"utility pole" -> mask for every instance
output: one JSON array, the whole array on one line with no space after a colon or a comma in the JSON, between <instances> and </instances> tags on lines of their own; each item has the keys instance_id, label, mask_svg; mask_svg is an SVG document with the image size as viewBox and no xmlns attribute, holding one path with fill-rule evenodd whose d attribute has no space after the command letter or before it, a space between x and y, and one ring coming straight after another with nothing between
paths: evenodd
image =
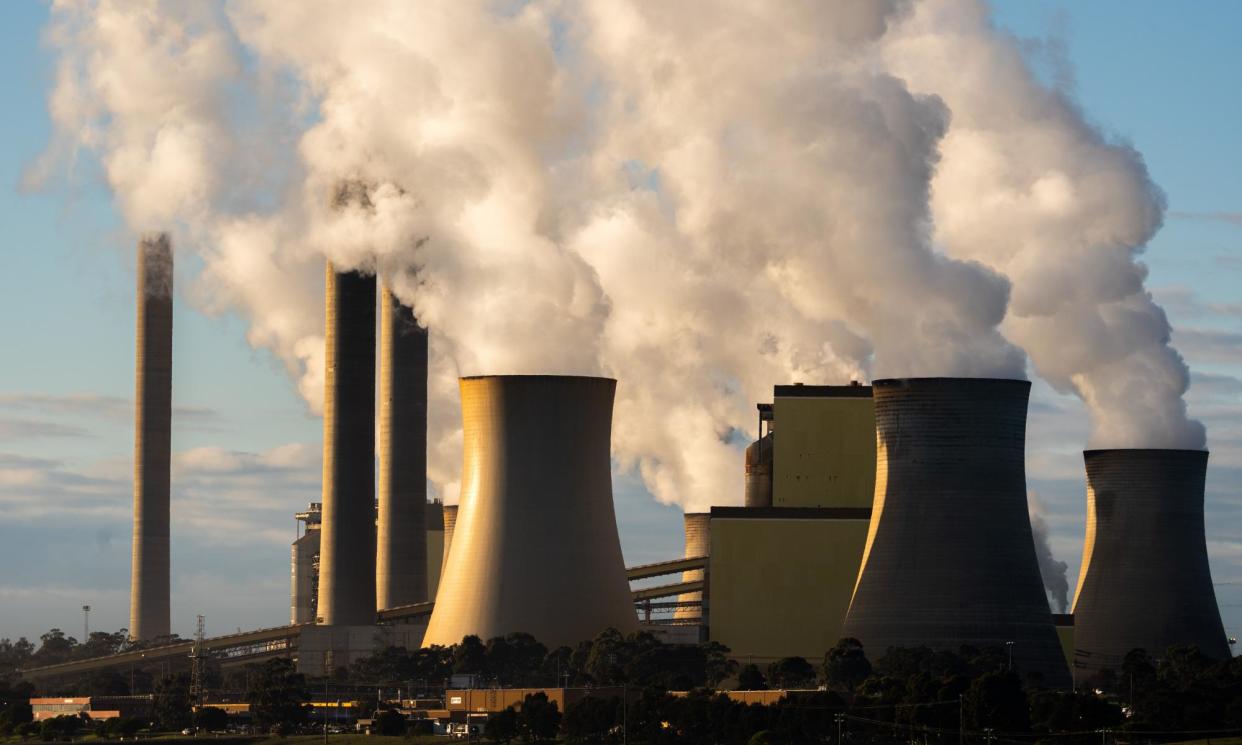
<instances>
[{"instance_id":1,"label":"utility pole","mask_svg":"<svg viewBox=\"0 0 1242 745\"><path fill-rule=\"evenodd\" d=\"M842 736L842 730L844 718L844 713L840 712L835 714L835 719L837 726L837 745L841 745L843 741Z\"/></svg>"},{"instance_id":2,"label":"utility pole","mask_svg":"<svg viewBox=\"0 0 1242 745\"><path fill-rule=\"evenodd\" d=\"M1006 645L1008 653L1008 670L1012 672L1013 666L1013 653L1014 641L1006 641Z\"/></svg>"},{"instance_id":3,"label":"utility pole","mask_svg":"<svg viewBox=\"0 0 1242 745\"><path fill-rule=\"evenodd\" d=\"M964 745L964 696L959 693L959 745Z\"/></svg>"},{"instance_id":4,"label":"utility pole","mask_svg":"<svg viewBox=\"0 0 1242 745\"><path fill-rule=\"evenodd\" d=\"M89 613L91 609L91 605L83 605L82 608L84 615L84 631L82 640L82 644L85 645L89 639Z\"/></svg>"}]
</instances>

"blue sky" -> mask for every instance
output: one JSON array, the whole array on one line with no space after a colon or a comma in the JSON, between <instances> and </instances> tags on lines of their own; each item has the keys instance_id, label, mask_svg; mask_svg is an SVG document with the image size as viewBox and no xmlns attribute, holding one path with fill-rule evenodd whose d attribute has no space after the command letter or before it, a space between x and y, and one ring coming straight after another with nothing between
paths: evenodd
<instances>
[{"instance_id":1,"label":"blue sky","mask_svg":"<svg viewBox=\"0 0 1242 745\"><path fill-rule=\"evenodd\" d=\"M0 580L0 637L34 636L55 625L80 634L80 605L93 604L92 627L114 629L127 624L133 373L133 244L91 162L82 158L75 174L32 194L21 189L22 173L45 147L50 129L45 104L54 68L38 39L48 11L41 2L11 2L0 8L0 94L8 104L0 124L0 238L7 271L0 273L0 350L0 564L11 569ZM1008 0L996 4L997 23L1022 38L1031 58L1050 80L1065 80L1091 122L1142 151L1154 178L1168 194L1170 216L1147 252L1151 286L1177 328L1176 340L1197 375L1191 413L1208 421L1213 463L1209 476L1208 533L1219 597L1230 634L1242 633L1242 545L1237 495L1242 467L1242 200L1242 98L1236 90L1236 29L1242 27L1242 4L1220 1L1184 5L1160 2ZM196 613L206 613L209 633L282 623L288 614L288 543L293 533L292 513L318 497L319 419L309 413L282 367L267 353L249 348L241 318L204 315L182 294L176 308L174 450L185 454L175 489L174 630L189 634ZM1080 455L1087 430L1080 405L1038 386L1030 433L1030 483L1044 505L1057 556L1076 574L1081 549L1083 508ZM630 478L617 482L618 515L628 563L641 563L680 553L680 511L658 505ZM177 268L184 288L196 271L190 261Z\"/></svg>"}]
</instances>

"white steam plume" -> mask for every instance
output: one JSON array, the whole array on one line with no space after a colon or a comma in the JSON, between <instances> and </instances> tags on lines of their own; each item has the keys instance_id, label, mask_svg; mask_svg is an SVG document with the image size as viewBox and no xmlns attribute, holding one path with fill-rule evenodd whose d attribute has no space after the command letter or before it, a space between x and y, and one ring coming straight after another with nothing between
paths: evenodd
<instances>
[{"instance_id":1,"label":"white steam plume","mask_svg":"<svg viewBox=\"0 0 1242 745\"><path fill-rule=\"evenodd\" d=\"M1028 506L1034 544L1041 574L1046 592L1052 602L1054 613L1063 613L1067 611L1069 600L1069 585L1067 577L1068 563L1056 560L1049 541L1049 528L1043 514L1043 503L1035 492L1028 492Z\"/></svg>"},{"instance_id":2,"label":"white steam plume","mask_svg":"<svg viewBox=\"0 0 1242 745\"><path fill-rule=\"evenodd\" d=\"M1005 335L1028 352L1038 374L1061 391L1074 391L1087 403L1093 419L1092 447L1204 448L1206 435L1202 423L1188 419L1183 397L1189 385L1189 370L1170 342L1170 323L1144 286L1147 270L1136 258L1163 222L1164 196L1151 180L1141 155L1128 145L1110 140L1090 125L1065 92L1042 85L1022 58L1015 40L992 28L986 6L973 0L925 0L886 38L886 61L914 90L939 95L954 113L942 146L942 161L932 187L936 237L951 255L980 262L1006 275L1014 285Z\"/></svg>"},{"instance_id":3,"label":"white steam plume","mask_svg":"<svg viewBox=\"0 0 1242 745\"><path fill-rule=\"evenodd\" d=\"M622 468L637 467L656 496L692 510L741 501L739 434L753 434L753 401L766 400L775 381L844 382L851 378L912 375L1023 376L1025 356L1001 335L1011 288L1028 280L994 243L1015 233L1008 228L993 236L994 252L958 237L956 211L978 209L977 203L950 204L945 178L959 169L957 99L905 69L922 35L968 36L951 44L1013 46L982 23L972 26L904 3L550 1L525 3L289 2L266 0L207 7L179 2L56 2L50 40L62 57L51 109L58 135L31 177L46 177L78 150L96 154L131 226L173 227L206 263L196 292L206 308L239 310L250 319L250 340L282 358L314 408L322 395L322 261L379 273L432 331L429 474L451 501L460 461L455 377L460 374L533 372L607 374L619 377L614 443ZM365 196L331 208L331 194L342 181L365 184ZM1080 246L1095 246L1080 220L1057 228ZM1012 318L1003 329L1019 345L1037 342ZM1075 362L1068 377L1095 375L1095 368ZM1107 286L1114 265L1102 261L1096 281ZM1024 164L1029 152L998 155ZM1045 354L1039 370L1055 373Z\"/></svg>"}]
</instances>

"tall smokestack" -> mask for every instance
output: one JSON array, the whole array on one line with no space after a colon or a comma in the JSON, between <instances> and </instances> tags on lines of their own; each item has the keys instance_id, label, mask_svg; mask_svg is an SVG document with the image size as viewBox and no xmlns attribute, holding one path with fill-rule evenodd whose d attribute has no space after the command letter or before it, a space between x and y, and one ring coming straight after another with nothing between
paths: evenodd
<instances>
[{"instance_id":1,"label":"tall smokestack","mask_svg":"<svg viewBox=\"0 0 1242 745\"><path fill-rule=\"evenodd\" d=\"M710 552L710 513L684 513L684 558L690 558L708 556ZM706 609L703 605L705 595L701 592L679 594L677 602L688 603L700 603L700 609L689 607L679 606L674 613L675 618L684 619L706 617ZM683 572L682 582L705 580L706 570L696 569Z\"/></svg>"},{"instance_id":2,"label":"tall smokestack","mask_svg":"<svg viewBox=\"0 0 1242 745\"><path fill-rule=\"evenodd\" d=\"M1024 462L1026 414L1030 383L1018 380L946 378L874 380L877 456L873 517L857 583L842 635L859 639L872 657L880 657L888 647L928 647L957 651L961 646L1011 648L1014 665L1023 673L1037 675L1047 687L1069 687L1070 675L1053 623L1038 566L1028 512Z\"/></svg>"},{"instance_id":3,"label":"tall smokestack","mask_svg":"<svg viewBox=\"0 0 1242 745\"><path fill-rule=\"evenodd\" d=\"M404 305L384 286L380 300L379 465L376 575L377 609L385 609L428 600L426 521L426 448L427 412L428 334L417 322L410 308Z\"/></svg>"},{"instance_id":4,"label":"tall smokestack","mask_svg":"<svg viewBox=\"0 0 1242 745\"><path fill-rule=\"evenodd\" d=\"M1139 647L1157 657L1174 645L1196 645L1205 656L1226 660L1230 653L1211 579L1204 529L1204 487L1208 453L1201 450L1119 449L1084 452L1087 477L1087 530L1080 578L1073 608L1076 663L1092 673L1105 668L1119 668L1127 653Z\"/></svg>"},{"instance_id":5,"label":"tall smokestack","mask_svg":"<svg viewBox=\"0 0 1242 745\"><path fill-rule=\"evenodd\" d=\"M323 414L324 440L322 514L318 619L322 624L367 625L375 623L376 578L375 487L375 334L376 278L356 272L337 272L329 262L326 268L326 359Z\"/></svg>"},{"instance_id":6,"label":"tall smokestack","mask_svg":"<svg viewBox=\"0 0 1242 745\"><path fill-rule=\"evenodd\" d=\"M145 235L139 242L137 253L137 302L134 487L134 514L132 544L130 635L132 639L145 640L170 635L170 541L169 534L170 488L173 258L168 234Z\"/></svg>"},{"instance_id":7,"label":"tall smokestack","mask_svg":"<svg viewBox=\"0 0 1242 745\"><path fill-rule=\"evenodd\" d=\"M615 380L602 378L545 376L490 376L461 379L464 452L460 509L451 548L423 645L452 645L471 633L485 639L514 632L528 632L551 648L592 639L609 626L627 634L638 627L621 552L611 489L610 434Z\"/></svg>"}]
</instances>

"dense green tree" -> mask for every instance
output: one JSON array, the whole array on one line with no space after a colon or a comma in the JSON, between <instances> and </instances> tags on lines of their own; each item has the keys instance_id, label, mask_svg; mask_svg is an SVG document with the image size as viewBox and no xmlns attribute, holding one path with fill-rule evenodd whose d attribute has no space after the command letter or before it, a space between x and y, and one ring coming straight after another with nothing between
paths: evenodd
<instances>
[{"instance_id":1,"label":"dense green tree","mask_svg":"<svg viewBox=\"0 0 1242 745\"><path fill-rule=\"evenodd\" d=\"M766 690L768 686L766 678L755 664L747 664L741 668L739 672L737 690Z\"/></svg>"},{"instance_id":2,"label":"dense green tree","mask_svg":"<svg viewBox=\"0 0 1242 745\"><path fill-rule=\"evenodd\" d=\"M82 687L83 692L90 696L118 696L130 694L128 677L113 669L97 671L87 679Z\"/></svg>"},{"instance_id":3,"label":"dense green tree","mask_svg":"<svg viewBox=\"0 0 1242 745\"><path fill-rule=\"evenodd\" d=\"M502 711L490 715L485 724L483 733L486 738L494 742L509 743L518 735L518 716L512 707L508 707Z\"/></svg>"},{"instance_id":4,"label":"dense green tree","mask_svg":"<svg viewBox=\"0 0 1242 745\"><path fill-rule=\"evenodd\" d=\"M770 685L780 688L788 689L814 687L816 680L816 674L812 665L804 657L785 657L769 665L767 676Z\"/></svg>"},{"instance_id":5,"label":"dense green tree","mask_svg":"<svg viewBox=\"0 0 1242 745\"><path fill-rule=\"evenodd\" d=\"M0 639L0 681L16 670L27 666L35 651L35 646L24 637L14 642L7 638Z\"/></svg>"},{"instance_id":6,"label":"dense green tree","mask_svg":"<svg viewBox=\"0 0 1242 745\"><path fill-rule=\"evenodd\" d=\"M189 693L189 675L180 675L161 679L156 687L153 705L153 718L157 729L168 731L179 731L190 726L192 722L192 711Z\"/></svg>"},{"instance_id":7,"label":"dense green tree","mask_svg":"<svg viewBox=\"0 0 1242 745\"><path fill-rule=\"evenodd\" d=\"M453 652L452 673L457 674L464 674L485 675L487 671L487 652L486 647L480 638L474 635L469 635L463 638L462 642L454 647Z\"/></svg>"},{"instance_id":8,"label":"dense green tree","mask_svg":"<svg viewBox=\"0 0 1242 745\"><path fill-rule=\"evenodd\" d=\"M557 704L549 701L546 694L542 692L526 695L518 715L518 729L523 741L530 743L535 743L553 740L559 729L561 717Z\"/></svg>"},{"instance_id":9,"label":"dense green tree","mask_svg":"<svg viewBox=\"0 0 1242 745\"><path fill-rule=\"evenodd\" d=\"M246 699L250 705L251 717L256 724L266 728L277 727L286 729L301 723L306 720L309 696L304 676L296 672L292 660L278 658L251 667L247 679Z\"/></svg>"},{"instance_id":10,"label":"dense green tree","mask_svg":"<svg viewBox=\"0 0 1242 745\"><path fill-rule=\"evenodd\" d=\"M610 740L610 735L619 722L620 699L606 699L589 696L568 706L562 719L561 733L568 742L594 745Z\"/></svg>"},{"instance_id":11,"label":"dense green tree","mask_svg":"<svg viewBox=\"0 0 1242 745\"><path fill-rule=\"evenodd\" d=\"M861 642L854 638L843 638L826 654L824 662L824 675L826 683L832 688L852 694L856 689L872 672L872 667L866 656Z\"/></svg>"},{"instance_id":12,"label":"dense green tree","mask_svg":"<svg viewBox=\"0 0 1242 745\"><path fill-rule=\"evenodd\" d=\"M526 633L512 633L503 637L499 637L488 640L485 651L486 667L490 676L504 686L525 686L538 685L548 650L532 636Z\"/></svg>"},{"instance_id":13,"label":"dense green tree","mask_svg":"<svg viewBox=\"0 0 1242 745\"><path fill-rule=\"evenodd\" d=\"M56 627L41 635L39 648L30 659L30 664L37 666L42 666L56 664L70 660L74 655L77 640L72 637L66 636L64 632Z\"/></svg>"},{"instance_id":14,"label":"dense green tree","mask_svg":"<svg viewBox=\"0 0 1242 745\"><path fill-rule=\"evenodd\" d=\"M220 708L211 706L204 706L199 708L195 714L195 725L197 729L206 732L214 732L227 730L228 724L228 715L226 711Z\"/></svg>"},{"instance_id":15,"label":"dense green tree","mask_svg":"<svg viewBox=\"0 0 1242 745\"><path fill-rule=\"evenodd\" d=\"M373 718L376 734L387 736L402 736L406 734L407 722L405 715L395 709L386 709L376 713Z\"/></svg>"},{"instance_id":16,"label":"dense green tree","mask_svg":"<svg viewBox=\"0 0 1242 745\"><path fill-rule=\"evenodd\" d=\"M737 662L729 657L731 651L727 646L715 641L709 641L700 645L704 660L704 678L705 684L711 687L717 687L725 680L737 673L739 666Z\"/></svg>"},{"instance_id":17,"label":"dense green tree","mask_svg":"<svg viewBox=\"0 0 1242 745\"><path fill-rule=\"evenodd\" d=\"M974 680L965 696L965 710L967 722L976 729L990 728L1003 731L1027 731L1030 726L1030 716L1028 703L1021 679L1015 671L987 672Z\"/></svg>"}]
</instances>

